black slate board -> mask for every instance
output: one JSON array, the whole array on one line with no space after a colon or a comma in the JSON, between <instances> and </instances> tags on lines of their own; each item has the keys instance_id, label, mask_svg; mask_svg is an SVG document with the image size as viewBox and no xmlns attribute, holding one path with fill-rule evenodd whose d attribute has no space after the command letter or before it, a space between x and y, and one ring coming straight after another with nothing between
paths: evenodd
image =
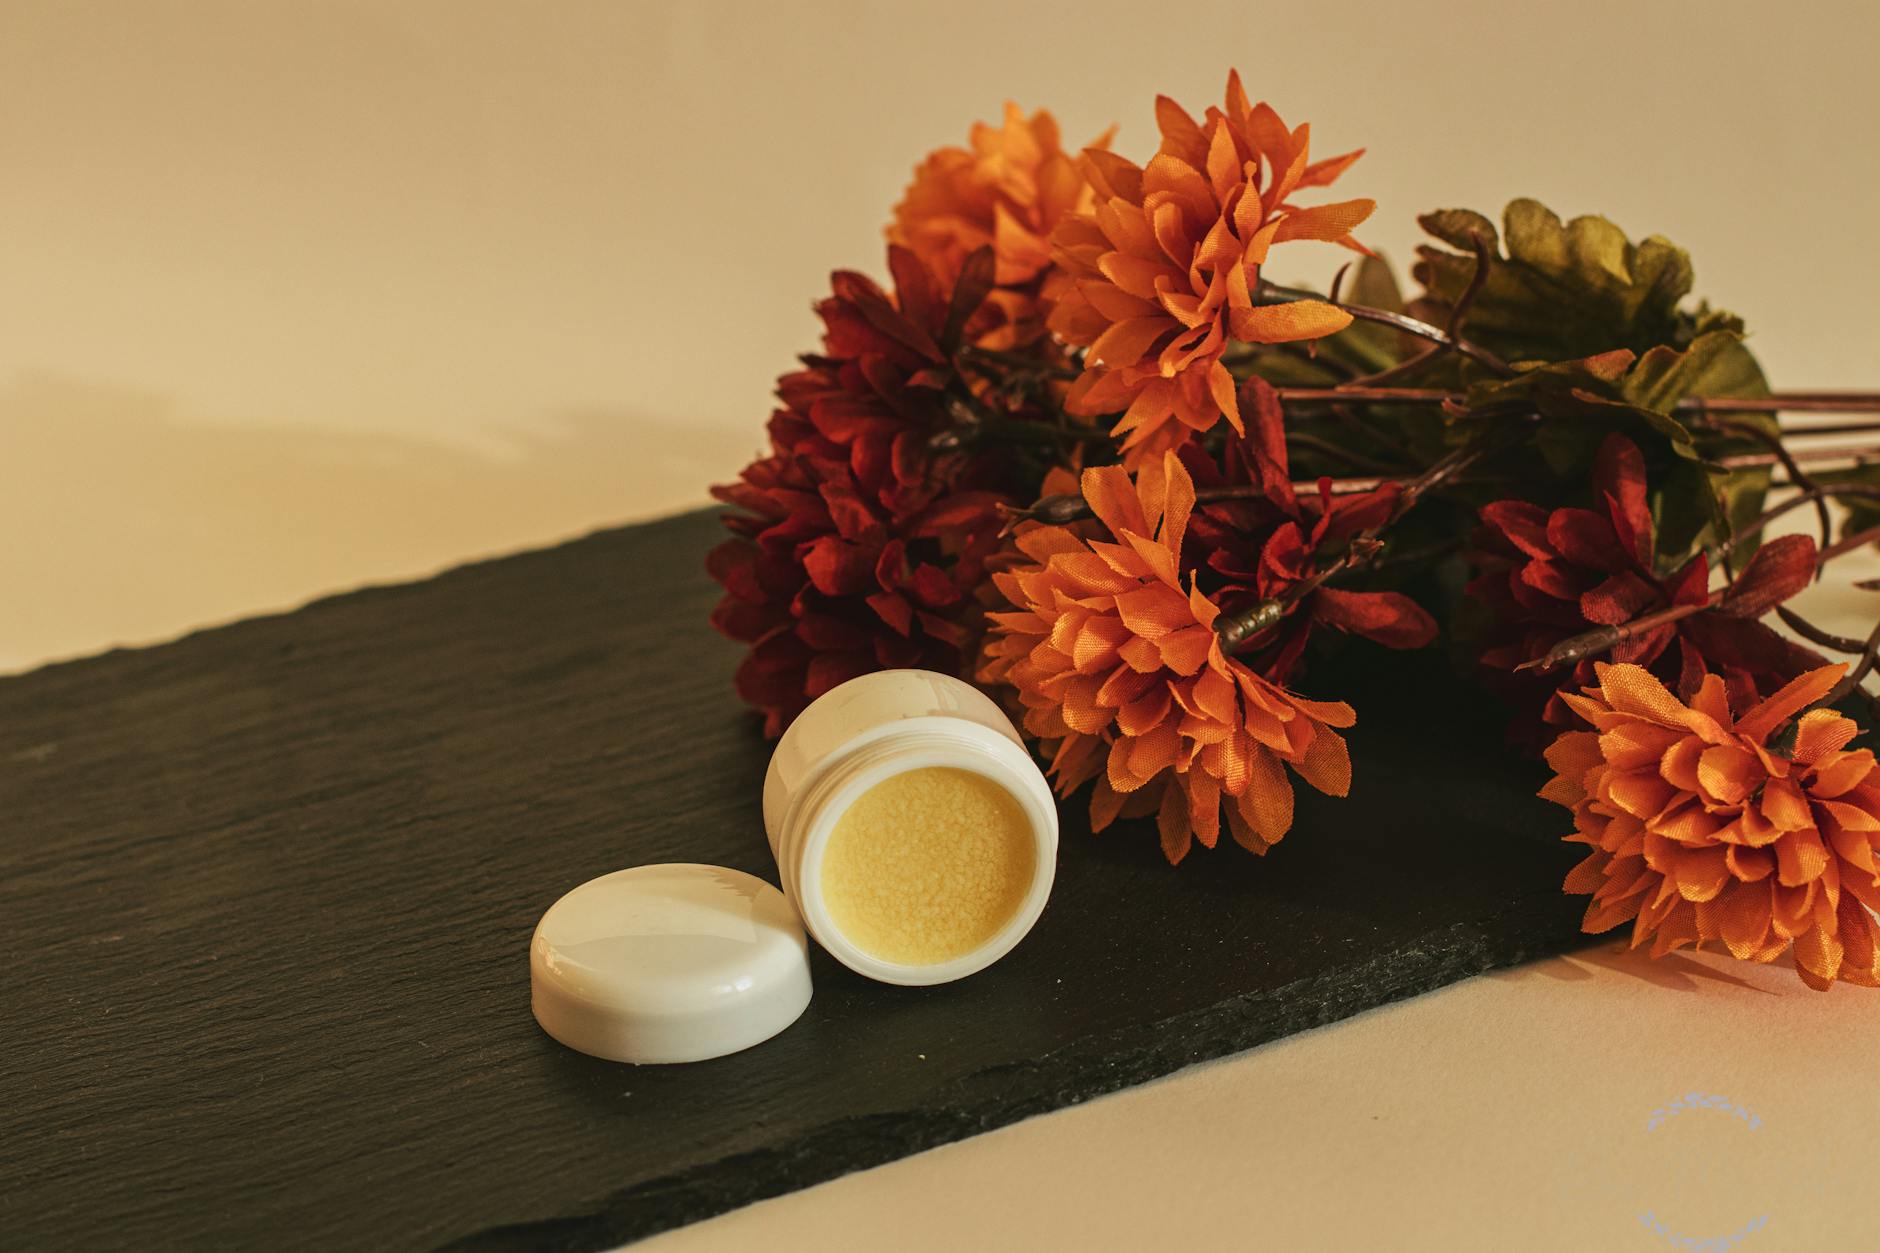
<instances>
[{"instance_id":1,"label":"black slate board","mask_svg":"<svg viewBox=\"0 0 1880 1253\"><path fill-rule=\"evenodd\" d=\"M1342 676L1341 692L1361 691L1354 796L1336 803L1303 791L1295 832L1264 861L1229 848L1170 870L1145 829L1089 834L1079 804L1068 805L1057 889L1042 922L1013 955L971 980L927 990L873 985L816 954L814 1002L798 1025L751 1052L694 1066L630 1068L581 1057L544 1037L528 1014L527 941L540 911L577 882L632 863L711 861L774 877L758 811L767 750L728 687L737 653L703 625L714 592L699 564L719 532L710 514L696 514L317 603L299 611L0 680L0 931L10 967L0 989L0 1247L598 1249L1046 1111L1496 967L1577 946L1578 904L1560 894L1563 812L1532 798L1539 774L1501 751L1495 712L1454 698L1434 659Z\"/></svg>"}]
</instances>

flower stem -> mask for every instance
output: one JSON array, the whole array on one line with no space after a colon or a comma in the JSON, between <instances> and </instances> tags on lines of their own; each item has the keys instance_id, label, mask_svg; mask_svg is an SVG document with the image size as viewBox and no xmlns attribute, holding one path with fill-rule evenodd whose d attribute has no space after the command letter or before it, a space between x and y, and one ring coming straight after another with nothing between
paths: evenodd
<instances>
[{"instance_id":1,"label":"flower stem","mask_svg":"<svg viewBox=\"0 0 1880 1253\"><path fill-rule=\"evenodd\" d=\"M1323 294L1274 284L1262 279L1255 303L1266 304L1281 304L1304 300L1328 303L1357 319L1391 327L1467 357L1502 377L1511 377L1517 372L1493 353L1458 337L1453 337L1441 329L1407 315L1355 304L1327 301Z\"/></svg>"},{"instance_id":2,"label":"flower stem","mask_svg":"<svg viewBox=\"0 0 1880 1253\"><path fill-rule=\"evenodd\" d=\"M1819 561L1824 564L1829 561L1870 544L1880 544L1880 526L1874 526L1844 537L1837 543L1821 551Z\"/></svg>"},{"instance_id":3,"label":"flower stem","mask_svg":"<svg viewBox=\"0 0 1880 1253\"><path fill-rule=\"evenodd\" d=\"M1724 591L1720 589L1711 593L1705 601L1673 605L1624 623L1606 626L1562 640L1541 657L1526 661L1514 667L1517 672L1532 670L1547 671L1606 653L1620 644L1663 626L1704 611L1721 601Z\"/></svg>"},{"instance_id":4,"label":"flower stem","mask_svg":"<svg viewBox=\"0 0 1880 1253\"><path fill-rule=\"evenodd\" d=\"M1342 554L1307 578L1289 586L1276 597L1265 599L1238 613L1218 619L1215 628L1225 650L1233 651L1255 640L1333 576L1377 563L1387 548L1380 536L1412 509L1425 494L1449 482L1507 442L1506 432L1488 432L1443 456L1412 478L1402 481L1397 506L1386 521L1350 538Z\"/></svg>"},{"instance_id":5,"label":"flower stem","mask_svg":"<svg viewBox=\"0 0 1880 1253\"><path fill-rule=\"evenodd\" d=\"M1860 653L1866 645L1850 637L1827 632L1785 605L1777 605L1775 612L1788 626L1810 642L1822 647L1845 653Z\"/></svg>"},{"instance_id":6,"label":"flower stem","mask_svg":"<svg viewBox=\"0 0 1880 1253\"><path fill-rule=\"evenodd\" d=\"M1831 543L1832 523L1826 495L1802 468L1798 461L1779 436L1752 424L1740 421L1711 419L1711 423L1716 429L1736 432L1762 445L1781 462L1792 483L1803 489L1803 498L1812 500L1817 515L1820 532L1819 547L1825 548ZM1817 579L1821 575L1817 567Z\"/></svg>"},{"instance_id":7,"label":"flower stem","mask_svg":"<svg viewBox=\"0 0 1880 1253\"><path fill-rule=\"evenodd\" d=\"M1722 587L1711 591L1705 601L1673 605L1624 623L1602 627L1562 640L1540 658L1530 660L1515 667L1516 671L1537 670L1547 671L1606 653L1621 643L1660 627L1715 607L1723 600L1729 589ZM1880 525L1843 538L1840 542L1817 552L1817 568L1868 543L1880 542ZM1867 647L1870 651L1875 645L1870 640Z\"/></svg>"},{"instance_id":8,"label":"flower stem","mask_svg":"<svg viewBox=\"0 0 1880 1253\"><path fill-rule=\"evenodd\" d=\"M1464 351L1460 331L1461 324L1482 288L1493 260L1493 254L1479 232L1470 231L1470 236L1475 262L1464 290L1452 307L1444 331L1444 341L1432 343L1420 353L1369 376L1364 382L1374 385L1413 373L1421 367L1451 351ZM1336 300L1337 291L1335 284L1332 298Z\"/></svg>"},{"instance_id":9,"label":"flower stem","mask_svg":"<svg viewBox=\"0 0 1880 1253\"><path fill-rule=\"evenodd\" d=\"M1674 412L1695 414L1765 412L1880 413L1880 393L1847 392L1827 393L1777 392L1764 397L1748 398L1685 397L1674 404ZM1282 401L1411 404L1439 405L1463 402L1464 393L1437 388L1379 386L1375 376L1362 382L1329 388L1279 387L1275 389ZM1880 430L1880 421L1844 425L1795 428L1791 433L1801 435L1862 433Z\"/></svg>"},{"instance_id":10,"label":"flower stem","mask_svg":"<svg viewBox=\"0 0 1880 1253\"><path fill-rule=\"evenodd\" d=\"M1831 706L1856 691L1866 676L1880 661L1880 623L1877 623L1861 650L1859 658L1833 689L1828 692L1818 704L1822 707Z\"/></svg>"},{"instance_id":11,"label":"flower stem","mask_svg":"<svg viewBox=\"0 0 1880 1253\"><path fill-rule=\"evenodd\" d=\"M1726 557L1744 542L1758 535L1768 524L1794 509L1832 498L1861 498L1880 499L1880 485L1843 483L1825 485L1811 484L1795 496L1773 507L1720 544L1717 551L1719 558ZM1830 554L1837 555L1836 546L1826 544L1826 532L1820 550L1822 564L1831 559ZM1802 486L1798 481L1783 486Z\"/></svg>"}]
</instances>

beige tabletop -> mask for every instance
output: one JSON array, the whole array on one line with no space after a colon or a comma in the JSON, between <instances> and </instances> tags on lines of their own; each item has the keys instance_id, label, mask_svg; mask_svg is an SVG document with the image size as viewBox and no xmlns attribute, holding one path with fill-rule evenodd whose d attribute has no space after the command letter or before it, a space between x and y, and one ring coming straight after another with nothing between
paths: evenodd
<instances>
[{"instance_id":1,"label":"beige tabletop","mask_svg":"<svg viewBox=\"0 0 1880 1253\"><path fill-rule=\"evenodd\" d=\"M1149 147L1156 91L1199 107L1215 99L1230 63L1329 150L1369 147L1340 187L1380 201L1368 242L1406 259L1421 210L1536 195L1566 213L1606 212L1634 235L1663 232L1695 253L1699 291L1747 316L1769 375L1785 388L1880 387L1880 250L1872 247L1880 17L1870 4L1403 4L1116 3L556 3L5 0L0 18L0 672L132 643L698 504L760 445L771 380L814 340L809 304L838 265L880 271L880 224L916 159L1011 99L1055 109L1072 141L1118 122L1125 153ZM1653 1249L1683 1238L1757 1251L1876 1248L1876 995L1853 987L1812 995L1790 973L1691 955L1648 964L1608 945L1465 984L658 1238L648 1249ZM1827 626L1872 623L1871 601L1817 589L1809 605ZM1291 278L1323 282L1337 258L1307 255Z\"/></svg>"}]
</instances>

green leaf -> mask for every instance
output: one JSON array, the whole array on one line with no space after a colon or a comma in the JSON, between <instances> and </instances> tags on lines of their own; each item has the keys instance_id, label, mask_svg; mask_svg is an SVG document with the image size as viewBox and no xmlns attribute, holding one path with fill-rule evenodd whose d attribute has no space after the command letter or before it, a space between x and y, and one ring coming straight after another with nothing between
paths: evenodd
<instances>
[{"instance_id":1,"label":"green leaf","mask_svg":"<svg viewBox=\"0 0 1880 1253\"><path fill-rule=\"evenodd\" d=\"M1651 496L1656 528L1656 547L1661 571L1680 568L1689 555L1728 525L1728 519L1718 495L1713 474L1697 461L1680 458L1653 477Z\"/></svg>"},{"instance_id":2,"label":"green leaf","mask_svg":"<svg viewBox=\"0 0 1880 1253\"><path fill-rule=\"evenodd\" d=\"M1627 350L1619 350L1587 358L1528 366L1513 377L1475 385L1467 391L1464 412L1453 416L1457 422L1515 414L1540 414L1543 428L1575 424L1584 428L1579 438L1597 443L1607 431L1642 426L1661 437L1683 457L1697 456L1690 431L1665 407L1636 403L1627 394L1640 362ZM1675 360L1661 360L1654 364L1654 375L1677 366ZM1648 395L1657 394L1648 381L1641 391Z\"/></svg>"},{"instance_id":3,"label":"green leaf","mask_svg":"<svg viewBox=\"0 0 1880 1253\"><path fill-rule=\"evenodd\" d=\"M1417 220L1426 232L1448 244L1466 251L1473 251L1472 235L1479 235L1491 253L1499 251L1499 239L1494 224L1482 214L1466 209L1444 209L1421 215Z\"/></svg>"},{"instance_id":4,"label":"green leaf","mask_svg":"<svg viewBox=\"0 0 1880 1253\"><path fill-rule=\"evenodd\" d=\"M1725 398L1767 395L1768 389L1759 366L1743 345L1740 334L1715 329L1700 335L1683 351L1662 345L1644 352L1626 378L1620 394L1630 403L1669 414L1681 400L1688 397Z\"/></svg>"},{"instance_id":5,"label":"green leaf","mask_svg":"<svg viewBox=\"0 0 1880 1253\"><path fill-rule=\"evenodd\" d=\"M1346 302L1400 313L1405 307L1400 284L1389 262L1380 255L1368 255L1359 259L1351 271L1342 297Z\"/></svg>"},{"instance_id":6,"label":"green leaf","mask_svg":"<svg viewBox=\"0 0 1880 1253\"><path fill-rule=\"evenodd\" d=\"M1772 473L1765 467L1722 468L1716 459L1727 454L1762 450L1766 445L1751 433L1710 430L1676 408L1684 398L1759 397L1769 392L1760 368L1728 321L1718 321L1683 350L1659 345L1638 356L1625 348L1575 360L1530 365L1511 378L1478 383L1467 391L1464 405L1449 416L1456 426L1505 419L1517 414L1540 414L1533 444L1552 474L1564 480L1583 474L1604 435L1616 430L1642 442L1659 467L1652 478L1659 556L1668 569L1680 567L1698 547L1719 543L1760 516ZM1710 416L1773 434L1779 429L1772 415L1744 411ZM1550 230L1544 220L1530 219L1521 228L1532 236L1520 246L1527 249ZM1738 568L1753 557L1757 545L1747 542L1732 551L1731 560ZM1563 227L1553 241L1571 249L1573 232ZM1584 233L1588 248L1599 246L1597 232Z\"/></svg>"},{"instance_id":7,"label":"green leaf","mask_svg":"<svg viewBox=\"0 0 1880 1253\"><path fill-rule=\"evenodd\" d=\"M1589 357L1620 348L1642 353L1661 345L1682 347L1696 335L1695 315L1679 311L1679 304L1691 290L1693 274L1687 253L1657 235L1635 243L1605 217L1585 216L1566 222L1535 200L1521 199L1509 203L1499 237L1486 218L1469 210L1451 209L1424 215L1419 222L1442 246L1422 245L1413 274L1426 288L1415 308L1417 315L1442 326L1470 283L1476 263L1471 233L1479 235L1496 258L1465 320L1464 335L1510 361L1559 361Z\"/></svg>"},{"instance_id":8,"label":"green leaf","mask_svg":"<svg viewBox=\"0 0 1880 1253\"><path fill-rule=\"evenodd\" d=\"M1661 347L1644 354L1623 388L1626 398L1641 406L1669 410L1686 397L1722 398L1767 396L1769 391L1762 369L1742 341L1741 331L1728 326L1736 320L1723 315L1681 352ZM1770 468L1744 467L1732 470L1706 469L1704 510L1709 523L1691 530L1688 546L1717 543L1747 527L1762 513L1772 475ZM1747 434L1697 430L1698 451L1708 460L1734 453L1766 451L1767 443ZM1775 415L1750 411L1716 412L1709 416L1778 437L1781 429ZM1729 555L1732 568L1740 571L1755 557L1761 539L1736 546ZM1687 502L1681 502L1680 524L1698 512ZM1680 541L1677 534L1661 537L1668 546Z\"/></svg>"}]
</instances>

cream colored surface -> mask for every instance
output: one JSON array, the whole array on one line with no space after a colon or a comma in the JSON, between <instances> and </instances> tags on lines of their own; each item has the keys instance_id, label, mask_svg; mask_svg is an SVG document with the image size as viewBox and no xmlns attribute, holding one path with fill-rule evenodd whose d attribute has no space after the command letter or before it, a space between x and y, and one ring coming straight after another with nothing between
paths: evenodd
<instances>
[{"instance_id":1,"label":"cream colored surface","mask_svg":"<svg viewBox=\"0 0 1880 1253\"><path fill-rule=\"evenodd\" d=\"M0 671L134 641L692 504L758 447L770 380L814 340L809 306L833 266L879 270L879 226L914 160L1012 99L1055 108L1073 139L1120 121L1119 148L1139 155L1151 144L1154 91L1200 106L1216 96L1230 63L1329 150L1366 143L1371 153L1340 185L1381 201L1371 241L1406 259L1418 210L1455 203L1490 209L1519 193L1672 237L1695 252L1701 291L1748 316L1770 375L1785 387L1880 386L1874 307L1880 252L1871 246L1880 18L1868 3L1285 5L1218 0L1011 4L412 3L3 0L0 30ZM1874 997L1849 988L1813 997L1786 974L1689 957L1650 965L1600 952L1485 979L664 1237L648 1248L1407 1249L1639 1250L1671 1246L1636 1224L1649 1205L1697 1236L1725 1236L1767 1213L1746 1251L1872 1246ZM1753 1132L1713 1111L1686 1111L1647 1133L1650 1111L1686 1092L1726 1096L1763 1120ZM1872 612L1846 597L1821 612L1848 630ZM1323 278L1329 256L1303 262L1298 278Z\"/></svg>"},{"instance_id":2,"label":"cream colored surface","mask_svg":"<svg viewBox=\"0 0 1880 1253\"><path fill-rule=\"evenodd\" d=\"M634 1246L648 1253L730 1253L741 1250L895 1250L899 1253L954 1253L957 1249L1107 1251L1389 1250L1393 1253L1628 1253L1677 1247L1639 1222L1649 1212L1676 1234L1706 1240L1743 1233L1741 1253L1814 1253L1875 1248L1880 1232L1874 1211L1874 1007L1850 987L1817 997L1786 972L1681 954L1652 964L1604 948L1477 979L1144 1086L713 1219ZM1755 1128L1724 1110L1671 1108L1688 1095L1721 1097L1760 1120Z\"/></svg>"}]
</instances>

